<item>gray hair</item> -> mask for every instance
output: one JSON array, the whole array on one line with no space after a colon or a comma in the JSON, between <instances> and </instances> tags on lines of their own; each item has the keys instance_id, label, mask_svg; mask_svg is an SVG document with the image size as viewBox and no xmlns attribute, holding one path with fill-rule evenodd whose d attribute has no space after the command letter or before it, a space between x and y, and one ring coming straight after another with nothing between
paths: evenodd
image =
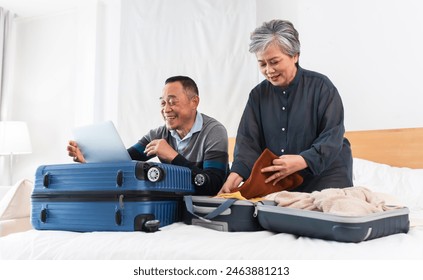
<instances>
[{"instance_id":1,"label":"gray hair","mask_svg":"<svg viewBox=\"0 0 423 280\"><path fill-rule=\"evenodd\" d=\"M297 31L291 22L284 20L272 20L268 22L264 22L263 25L257 28L252 32L250 37L251 41L250 43L249 50L251 53L255 53L264 51L270 44L275 43L280 47L282 52L292 57L300 53L300 46L299 35Z\"/></svg>"},{"instance_id":2,"label":"gray hair","mask_svg":"<svg viewBox=\"0 0 423 280\"><path fill-rule=\"evenodd\" d=\"M180 82L182 85L183 89L189 93L190 93L190 96L188 97L192 97L196 95L199 96L199 91L197 85L194 80L189 77L185 76L173 76L166 79L165 84L176 82Z\"/></svg>"}]
</instances>

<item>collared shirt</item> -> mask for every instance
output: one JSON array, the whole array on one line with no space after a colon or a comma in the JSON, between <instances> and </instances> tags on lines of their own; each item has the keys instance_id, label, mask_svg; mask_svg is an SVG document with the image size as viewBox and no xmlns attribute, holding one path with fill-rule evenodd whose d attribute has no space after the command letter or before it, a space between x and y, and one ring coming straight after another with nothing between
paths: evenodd
<instances>
[{"instance_id":1,"label":"collared shirt","mask_svg":"<svg viewBox=\"0 0 423 280\"><path fill-rule=\"evenodd\" d=\"M311 191L331 187L347 187L352 185L352 158L349 142L344 137L344 114L342 101L336 88L326 76L298 67L297 73L293 81L285 88L273 86L269 81L265 80L256 86L251 92L238 129L233 165L231 171L239 174L246 180L250 175L253 165L264 149L268 148L278 156L288 154L301 155L305 160L308 166L302 173L304 177L304 191Z\"/></svg>"},{"instance_id":2,"label":"collared shirt","mask_svg":"<svg viewBox=\"0 0 423 280\"><path fill-rule=\"evenodd\" d=\"M171 135L176 141L176 148L178 153L180 153L186 148L188 143L189 143L189 140L193 134L200 131L203 125L203 118L201 114L197 112L195 120L193 126L186 136L182 139L180 137L176 131L177 130L170 130Z\"/></svg>"}]
</instances>

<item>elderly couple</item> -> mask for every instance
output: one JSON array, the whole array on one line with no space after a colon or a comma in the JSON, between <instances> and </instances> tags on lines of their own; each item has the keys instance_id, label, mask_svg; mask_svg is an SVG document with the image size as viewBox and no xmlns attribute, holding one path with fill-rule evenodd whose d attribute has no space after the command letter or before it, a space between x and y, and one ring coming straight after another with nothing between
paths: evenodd
<instances>
[{"instance_id":1,"label":"elderly couple","mask_svg":"<svg viewBox=\"0 0 423 280\"><path fill-rule=\"evenodd\" d=\"M134 145L127 150L133 160L145 161L156 156L163 162L191 168L193 175L203 176L197 181L196 194L205 195L213 195L235 191L250 175L255 162L266 148L278 156L270 166L262 168L260 172L273 172L266 181L275 183L291 174L298 172L305 179L294 191L310 192L327 188L352 187L352 156L349 142L344 136L344 114L342 101L336 88L326 76L299 67L300 44L298 32L289 21L279 20L272 20L255 29L251 35L250 52L255 54L258 62L259 69L266 79L251 90L238 128L233 162L230 171L228 167L228 150L227 133L225 127L216 120L197 111L200 99L197 85L190 77L176 76L166 80L161 99L161 111L166 125L151 130ZM67 149L69 154L76 162L86 162L75 141L70 141Z\"/></svg>"}]
</instances>

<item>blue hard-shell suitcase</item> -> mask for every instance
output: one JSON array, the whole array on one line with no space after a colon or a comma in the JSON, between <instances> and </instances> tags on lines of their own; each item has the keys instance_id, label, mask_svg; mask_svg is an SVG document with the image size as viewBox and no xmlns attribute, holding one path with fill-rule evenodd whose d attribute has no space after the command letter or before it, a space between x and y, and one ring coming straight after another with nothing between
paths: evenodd
<instances>
[{"instance_id":1,"label":"blue hard-shell suitcase","mask_svg":"<svg viewBox=\"0 0 423 280\"><path fill-rule=\"evenodd\" d=\"M95 231L138 231L155 232L158 228L182 220L182 201L184 195L194 193L194 187L192 181L191 170L187 168L168 164L132 161L125 162L45 165L41 166L36 170L34 189L32 195L31 223L35 229L46 230L64 230L84 232Z\"/></svg>"}]
</instances>

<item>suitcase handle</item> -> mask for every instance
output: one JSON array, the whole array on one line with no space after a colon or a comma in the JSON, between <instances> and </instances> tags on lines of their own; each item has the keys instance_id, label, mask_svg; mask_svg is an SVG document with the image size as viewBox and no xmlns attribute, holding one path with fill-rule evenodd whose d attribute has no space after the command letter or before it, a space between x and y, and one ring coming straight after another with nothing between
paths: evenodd
<instances>
[{"instance_id":1,"label":"suitcase handle","mask_svg":"<svg viewBox=\"0 0 423 280\"><path fill-rule=\"evenodd\" d=\"M211 207L199 206L193 205L193 212L196 213L203 214L207 214L215 210L218 207ZM223 216L226 215L231 215L231 208L225 210L219 214Z\"/></svg>"},{"instance_id":2,"label":"suitcase handle","mask_svg":"<svg viewBox=\"0 0 423 280\"><path fill-rule=\"evenodd\" d=\"M123 172L122 170L118 170L116 176L116 183L117 187L122 187L123 183L123 177L124 179Z\"/></svg>"},{"instance_id":3,"label":"suitcase handle","mask_svg":"<svg viewBox=\"0 0 423 280\"><path fill-rule=\"evenodd\" d=\"M186 196L184 197L185 201L185 205L188 212L202 220L204 220L210 222L210 220L220 215L221 214L235 203L236 199L227 199L227 200L212 211L203 217L195 213L194 214L193 205L192 196Z\"/></svg>"},{"instance_id":4,"label":"suitcase handle","mask_svg":"<svg viewBox=\"0 0 423 280\"><path fill-rule=\"evenodd\" d=\"M121 209L117 209L115 212L115 221L116 225L121 226L122 224L122 214L120 210Z\"/></svg>"},{"instance_id":5,"label":"suitcase handle","mask_svg":"<svg viewBox=\"0 0 423 280\"><path fill-rule=\"evenodd\" d=\"M47 217L47 209L45 208L43 208L40 213L40 219L42 223L46 223Z\"/></svg>"},{"instance_id":6,"label":"suitcase handle","mask_svg":"<svg viewBox=\"0 0 423 280\"><path fill-rule=\"evenodd\" d=\"M50 173L48 172L46 172L43 177L43 186L46 188L48 188L50 182L49 177L50 177Z\"/></svg>"}]
</instances>

